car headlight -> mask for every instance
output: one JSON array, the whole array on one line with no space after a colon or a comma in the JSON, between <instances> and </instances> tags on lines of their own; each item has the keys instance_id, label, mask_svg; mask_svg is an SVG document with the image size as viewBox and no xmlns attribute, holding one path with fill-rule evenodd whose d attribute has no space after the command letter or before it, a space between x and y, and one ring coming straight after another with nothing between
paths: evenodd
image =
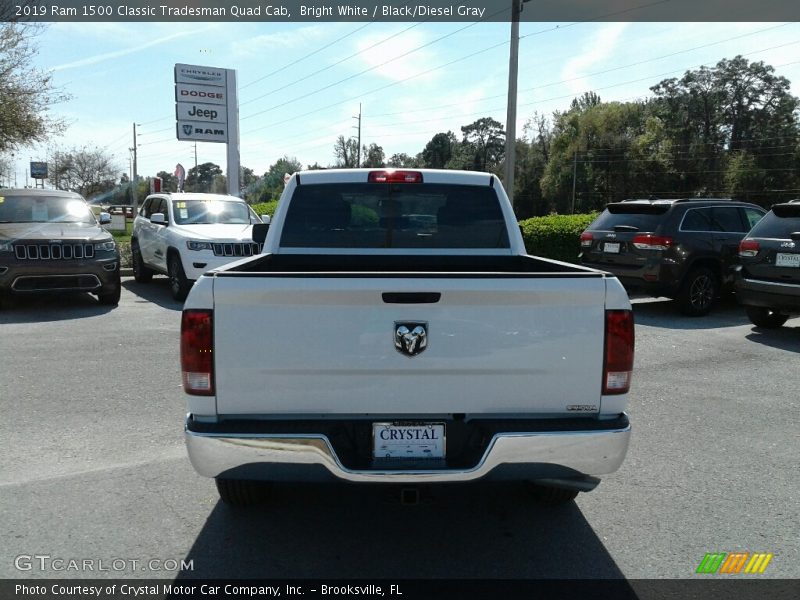
<instances>
[{"instance_id":1,"label":"car headlight","mask_svg":"<svg viewBox=\"0 0 800 600\"><path fill-rule=\"evenodd\" d=\"M212 242L204 241L187 241L187 249L197 251L204 250L212 250Z\"/></svg>"},{"instance_id":2,"label":"car headlight","mask_svg":"<svg viewBox=\"0 0 800 600\"><path fill-rule=\"evenodd\" d=\"M0 252L11 252L13 251L13 247L11 242L0 242Z\"/></svg>"},{"instance_id":3,"label":"car headlight","mask_svg":"<svg viewBox=\"0 0 800 600\"><path fill-rule=\"evenodd\" d=\"M94 244L95 251L114 251L116 247L115 241L111 240L100 242Z\"/></svg>"}]
</instances>

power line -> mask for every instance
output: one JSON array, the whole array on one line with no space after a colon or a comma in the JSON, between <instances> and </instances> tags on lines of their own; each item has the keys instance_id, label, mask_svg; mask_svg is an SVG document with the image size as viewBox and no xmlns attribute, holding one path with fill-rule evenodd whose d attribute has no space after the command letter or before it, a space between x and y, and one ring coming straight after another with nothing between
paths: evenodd
<instances>
[{"instance_id":1,"label":"power line","mask_svg":"<svg viewBox=\"0 0 800 600\"><path fill-rule=\"evenodd\" d=\"M284 102L241 118L242 121L263 114L317 94L340 84L358 77L366 73L373 71L390 63L396 61L422 49L437 43L453 36L480 23L480 21L474 22L419 46L400 55L376 65L317 89L313 91L291 99ZM482 20L488 19L509 9L506 8L489 15Z\"/></svg>"},{"instance_id":2,"label":"power line","mask_svg":"<svg viewBox=\"0 0 800 600\"><path fill-rule=\"evenodd\" d=\"M346 61L388 41L416 27L421 25L427 21L427 20L416 23L394 34L375 43L364 49L350 55L338 61L291 82L262 95L256 97L241 103L240 106L241 107L285 89L330 69Z\"/></svg>"},{"instance_id":3,"label":"power line","mask_svg":"<svg viewBox=\"0 0 800 600\"><path fill-rule=\"evenodd\" d=\"M350 32L319 48L286 65L252 81L238 88L241 90L245 89L271 76L281 72L290 67L330 47L362 30L372 24L374 22L369 22L364 25Z\"/></svg>"},{"instance_id":4,"label":"power line","mask_svg":"<svg viewBox=\"0 0 800 600\"><path fill-rule=\"evenodd\" d=\"M600 91L648 80L685 71L691 69L707 66L707 63L701 64L651 75L635 79L595 88L586 91ZM441 117L436 118L410 121L405 121L398 123L388 123L379 125L383 127L395 127L406 126L411 124L424 123L436 121L442 121ZM521 104L519 106L531 106L550 101L576 97L575 93L567 94ZM748 56L783 47L800 43L800 39L789 43L770 47L740 55L741 56ZM505 107L496 107L472 112L460 116L472 116L492 112L501 111ZM786 66L800 62L800 61L793 61L791 62L775 66L777 67Z\"/></svg>"},{"instance_id":5,"label":"power line","mask_svg":"<svg viewBox=\"0 0 800 600\"><path fill-rule=\"evenodd\" d=\"M648 59L600 71L589 73L578 77L556 81L541 85L528 88L524 88L518 91L523 92L550 87L555 85L615 71L675 56L681 54L716 45L790 25L796 23L785 23L780 25L763 29L745 34L724 39L711 43ZM392 116L417 112L423 112L440 108L449 108L462 105L459 102L410 110L386 113L368 115L373 118L377 117ZM505 97L505 93L496 95L480 97L474 100L480 101ZM538 65L551 64L557 61L548 61ZM520 37L521 40L533 34ZM450 66L451 62L443 66Z\"/></svg>"}]
</instances>

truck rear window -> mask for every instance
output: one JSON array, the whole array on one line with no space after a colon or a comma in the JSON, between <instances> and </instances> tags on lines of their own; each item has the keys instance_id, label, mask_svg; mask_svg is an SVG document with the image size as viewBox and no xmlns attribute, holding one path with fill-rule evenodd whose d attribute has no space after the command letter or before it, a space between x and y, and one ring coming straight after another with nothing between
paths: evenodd
<instances>
[{"instance_id":1,"label":"truck rear window","mask_svg":"<svg viewBox=\"0 0 800 600\"><path fill-rule=\"evenodd\" d=\"M280 241L281 247L304 248L510 248L505 221L496 193L492 188L466 185L427 184L346 183L299 185L291 198Z\"/></svg>"}]
</instances>

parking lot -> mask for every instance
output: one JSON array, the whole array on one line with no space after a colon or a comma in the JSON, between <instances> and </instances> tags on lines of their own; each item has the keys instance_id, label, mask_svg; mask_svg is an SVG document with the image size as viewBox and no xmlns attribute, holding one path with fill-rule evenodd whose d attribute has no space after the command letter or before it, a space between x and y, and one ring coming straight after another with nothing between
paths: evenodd
<instances>
[{"instance_id":1,"label":"parking lot","mask_svg":"<svg viewBox=\"0 0 800 600\"><path fill-rule=\"evenodd\" d=\"M178 346L181 305L171 300L165 277L145 286L124 277L121 304L115 308L100 305L89 295L16 301L0 311L0 397L3 401L0 507L0 526L5 533L0 556L0 577L162 577L343 578L424 577L517 578L691 578L705 553L742 551L775 553L763 577L800 578L800 476L797 466L800 431L797 364L800 357L800 319L792 319L780 330L755 329L733 300L727 300L706 318L680 317L666 299L635 298L636 365L629 409L634 433L626 462L593 492L562 508L545 508L530 502L523 487L475 485L423 488L420 505L401 505L397 489L377 486L321 485L278 486L269 505L234 511L219 502L213 481L196 476L188 461L182 439L184 403L180 380ZM20 555L43 555L65 559L161 561L144 567L105 571L18 570ZM157 566L171 560L191 562L182 572Z\"/></svg>"}]
</instances>

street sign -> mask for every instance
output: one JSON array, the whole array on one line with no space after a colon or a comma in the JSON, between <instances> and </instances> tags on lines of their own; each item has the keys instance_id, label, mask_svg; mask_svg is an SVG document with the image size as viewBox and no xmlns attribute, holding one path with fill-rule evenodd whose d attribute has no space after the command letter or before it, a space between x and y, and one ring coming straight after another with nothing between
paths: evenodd
<instances>
[{"instance_id":1,"label":"street sign","mask_svg":"<svg viewBox=\"0 0 800 600\"><path fill-rule=\"evenodd\" d=\"M236 71L232 69L177 63L174 69L174 82L176 109L176 136L178 140L225 143L227 163L226 167L228 190L231 195L239 196L239 172L240 168L239 145L239 124L236 76Z\"/></svg>"},{"instance_id":2,"label":"street sign","mask_svg":"<svg viewBox=\"0 0 800 600\"><path fill-rule=\"evenodd\" d=\"M48 179L48 166L47 162L38 162L30 161L30 172L31 178L36 179Z\"/></svg>"}]
</instances>

